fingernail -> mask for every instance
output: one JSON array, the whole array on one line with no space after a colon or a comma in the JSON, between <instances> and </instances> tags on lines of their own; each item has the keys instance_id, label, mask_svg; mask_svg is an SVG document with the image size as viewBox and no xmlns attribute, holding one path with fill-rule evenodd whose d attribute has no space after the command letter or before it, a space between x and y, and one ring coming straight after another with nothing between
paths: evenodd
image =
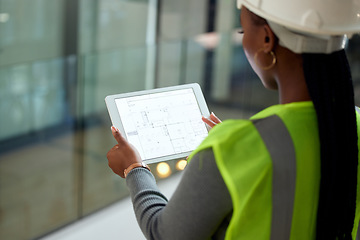
<instances>
[{"instance_id":1,"label":"fingernail","mask_svg":"<svg viewBox=\"0 0 360 240\"><path fill-rule=\"evenodd\" d=\"M117 132L118 130L116 127L112 126L111 129L112 131Z\"/></svg>"}]
</instances>

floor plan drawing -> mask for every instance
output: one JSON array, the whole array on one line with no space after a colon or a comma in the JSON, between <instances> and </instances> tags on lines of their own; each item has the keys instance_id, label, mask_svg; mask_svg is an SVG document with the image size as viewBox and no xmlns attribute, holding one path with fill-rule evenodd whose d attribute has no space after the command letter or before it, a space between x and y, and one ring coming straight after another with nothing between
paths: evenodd
<instances>
[{"instance_id":1,"label":"floor plan drawing","mask_svg":"<svg viewBox=\"0 0 360 240\"><path fill-rule=\"evenodd\" d=\"M117 104L122 121L126 132L126 136L130 142L137 148L141 155L142 159L149 159L168 155L176 153L180 153L194 150L208 134L205 124L201 121L201 114L195 97L191 89L183 89L174 91L158 93L126 98L117 100Z\"/></svg>"}]
</instances>

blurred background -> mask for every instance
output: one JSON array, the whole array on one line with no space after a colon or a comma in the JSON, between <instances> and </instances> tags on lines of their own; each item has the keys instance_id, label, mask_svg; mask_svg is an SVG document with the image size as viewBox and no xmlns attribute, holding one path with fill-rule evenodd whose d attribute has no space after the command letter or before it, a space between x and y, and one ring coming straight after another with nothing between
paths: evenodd
<instances>
[{"instance_id":1,"label":"blurred background","mask_svg":"<svg viewBox=\"0 0 360 240\"><path fill-rule=\"evenodd\" d=\"M128 197L125 181L113 173L107 166L106 153L115 143L110 130L111 124L104 101L105 95L196 82L200 84L211 111L222 119L237 118L247 118L257 111L277 103L277 94L264 88L246 60L241 44L241 35L237 33L239 26L239 12L236 8L235 0L19 0L0 0L0 240L37 239L111 206ZM347 51L353 75L357 105L360 105L360 37L356 36L348 42ZM183 168L182 161L172 161L150 166L159 183L178 175Z\"/></svg>"}]
</instances>

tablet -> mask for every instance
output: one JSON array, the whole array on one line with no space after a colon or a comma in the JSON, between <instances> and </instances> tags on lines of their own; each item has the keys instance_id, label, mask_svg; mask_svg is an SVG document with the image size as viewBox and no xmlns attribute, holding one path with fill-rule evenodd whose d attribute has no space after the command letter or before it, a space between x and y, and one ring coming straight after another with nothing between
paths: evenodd
<instances>
[{"instance_id":1,"label":"tablet","mask_svg":"<svg viewBox=\"0 0 360 240\"><path fill-rule=\"evenodd\" d=\"M200 87L197 83L170 87L120 94L107 96L105 100L112 123L123 135L129 142L135 146L144 162L149 163L185 158L199 145L208 134L208 130L206 124L201 120L202 116L209 117L210 114Z\"/></svg>"}]
</instances>

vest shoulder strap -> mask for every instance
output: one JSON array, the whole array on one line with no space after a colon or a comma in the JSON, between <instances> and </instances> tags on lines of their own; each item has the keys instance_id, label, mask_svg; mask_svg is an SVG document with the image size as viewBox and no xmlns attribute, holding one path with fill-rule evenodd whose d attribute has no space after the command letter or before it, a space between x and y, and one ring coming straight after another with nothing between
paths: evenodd
<instances>
[{"instance_id":1,"label":"vest shoulder strap","mask_svg":"<svg viewBox=\"0 0 360 240\"><path fill-rule=\"evenodd\" d=\"M252 120L264 143L268 150L272 160L273 175L272 178L272 211L271 232L270 239L275 240L290 239L295 194L296 176L296 158L294 145L292 139L288 130L281 118L275 114L266 118Z\"/></svg>"}]
</instances>

